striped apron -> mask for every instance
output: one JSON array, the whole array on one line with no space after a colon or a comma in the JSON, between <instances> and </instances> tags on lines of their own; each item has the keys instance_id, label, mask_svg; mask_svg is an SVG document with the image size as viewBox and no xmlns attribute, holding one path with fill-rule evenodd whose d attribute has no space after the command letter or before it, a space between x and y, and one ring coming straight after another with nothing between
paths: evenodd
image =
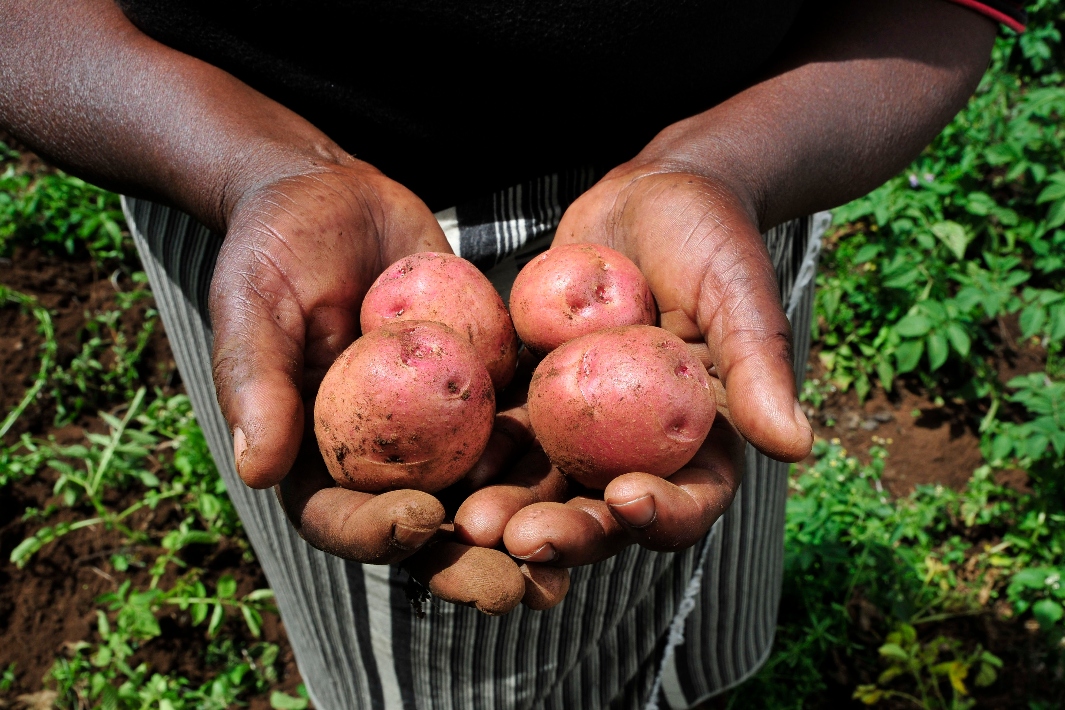
<instances>
[{"instance_id":1,"label":"striped apron","mask_svg":"<svg viewBox=\"0 0 1065 710\"><path fill-rule=\"evenodd\" d=\"M633 546L604 562L572 570L571 589L563 602L547 612L519 608L500 618L431 598L416 614L407 598L408 573L397 567L363 565L329 555L308 545L292 530L272 491L246 488L235 471L231 434L217 403L212 378L208 291L222 238L179 211L141 199L124 198L123 206L181 374L207 442L271 587L311 700L319 710L392 709L402 710L686 708L741 682L757 670L770 653L781 587L784 519L788 465L770 460L748 446L745 473L734 503L701 542L682 552L660 553ZM436 214L454 251L478 265L506 296L517 269L548 245L564 209L597 179L589 170L532 181ZM800 383L808 353L814 277L821 236L830 221L825 213L781 225L765 235L795 335L796 380Z\"/></svg>"}]
</instances>

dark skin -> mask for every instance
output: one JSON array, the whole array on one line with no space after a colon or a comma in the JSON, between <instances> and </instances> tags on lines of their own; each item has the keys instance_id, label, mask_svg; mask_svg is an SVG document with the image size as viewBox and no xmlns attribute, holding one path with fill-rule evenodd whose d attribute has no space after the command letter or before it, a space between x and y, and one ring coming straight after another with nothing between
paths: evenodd
<instances>
[{"instance_id":1,"label":"dark skin","mask_svg":"<svg viewBox=\"0 0 1065 710\"><path fill-rule=\"evenodd\" d=\"M451 534L440 499L414 490L371 495L336 487L325 472L305 421L318 384L331 361L358 335L358 305L382 268L411 252L451 250L429 209L414 194L343 150L305 120L215 67L167 48L137 31L109 0L0 0L6 30L0 34L0 64L0 126L60 166L107 187L172 203L225 236L211 294L215 380L222 410L232 429L239 475L250 487L275 487L298 532L315 547L366 563L405 563L440 597L503 614L498 586L525 583L525 603L544 609L560 601L568 585L565 568L604 559L630 544L673 550L695 543L729 505L739 484L744 440L781 461L801 460L810 450L813 435L797 404L790 359L790 334L761 232L788 219L831 207L868 192L907 164L964 105L986 67L996 28L990 20L942 0L872 0L837 4L819 18L804 10L815 32L803 33L760 82L706 112L666 127L639 155L612 171L567 210L555 243L600 242L628 254L646 274L662 313L662 325L689 341L712 371L721 416L697 457L667 480L635 472L618 478L601 495L575 489L536 449L517 395L467 485ZM473 565L463 546L500 546L510 552ZM432 554L438 539L451 537L444 556Z\"/></svg>"}]
</instances>

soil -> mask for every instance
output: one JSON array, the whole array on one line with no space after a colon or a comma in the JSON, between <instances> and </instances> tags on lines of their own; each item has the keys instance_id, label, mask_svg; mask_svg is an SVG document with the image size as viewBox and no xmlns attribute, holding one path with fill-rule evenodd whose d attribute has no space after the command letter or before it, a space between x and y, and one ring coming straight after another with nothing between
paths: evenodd
<instances>
[{"instance_id":1,"label":"soil","mask_svg":"<svg viewBox=\"0 0 1065 710\"><path fill-rule=\"evenodd\" d=\"M979 425L987 412L987 400L945 399L923 387L916 377L898 379L891 394L876 388L864 403L853 390L829 393L820 409L804 406L817 436L828 440L837 439L852 454L867 461L871 446L881 446L888 451L882 483L894 496L906 496L919 485L940 484L959 490L965 487L975 469L984 463L980 447ZM1038 343L1021 341L1017 318L1002 320L999 329L1000 337L991 363L1003 384L1014 377L1044 370L1047 353ZM1029 493L1026 475L1022 470L997 473L999 483ZM808 361L808 377L825 380L816 345ZM959 374L943 370L937 379L943 389L948 390Z\"/></svg>"},{"instance_id":2,"label":"soil","mask_svg":"<svg viewBox=\"0 0 1065 710\"><path fill-rule=\"evenodd\" d=\"M7 487L0 499L0 670L15 662L15 685L0 697L0 707L31 705L56 657L70 653L75 642L96 638L96 597L117 590L121 577L114 575L109 556L122 550L120 534L87 527L61 538L21 570L8 561L11 550L39 525L22 519L27 508L43 509L57 501L52 492L56 474L47 471ZM62 258L26 249L0 261L0 284L32 296L52 311L61 364L75 357L84 338L85 314L116 309L116 291L131 289L130 277L121 269L106 273L98 272L87 258ZM34 316L12 306L0 307L0 412L8 412L21 400L39 368L40 338ZM178 674L199 685L212 675L200 660L208 643L205 624L193 627L187 613L176 608L159 620L164 633L135 654L132 666L147 661L154 671ZM31 404L5 438L9 444L25 432L35 437L54 436L60 444L81 442L88 431L102 431L100 420L87 414L62 427L54 426L55 404L46 396ZM196 563L205 570L204 582L211 586L224 574L236 578L239 595L268 585L258 563L244 560L243 551L232 544L222 544ZM158 323L144 354L143 382L170 395L182 390L162 325ZM281 622L276 614L265 614L261 640L280 645L277 688L293 695L301 680ZM129 519L133 527L144 530L175 528L181 521L177 507L163 504L155 511L143 509ZM148 299L137 304L122 321L121 327L128 337L138 332L153 302ZM234 619L223 633L237 642L253 642L242 622ZM85 511L62 509L51 519L57 522L78 519ZM150 573L142 568L132 574L134 585L147 589ZM134 494L114 494L113 506L120 509L135 502ZM269 708L268 696L249 699L252 708ZM107 411L122 402L97 402L92 404Z\"/></svg>"},{"instance_id":3,"label":"soil","mask_svg":"<svg viewBox=\"0 0 1065 710\"><path fill-rule=\"evenodd\" d=\"M85 336L86 313L116 311L118 292L134 290L129 274L120 268L102 274L88 258L59 258L33 250L17 249L10 258L0 259L0 284L21 293L35 297L40 304L51 311L58 347L57 360L66 365L78 354ZM39 368L42 338L37 331L38 324L32 314L15 306L0 307L0 411L7 412L17 405L33 382ZM175 391L180 382L162 325L158 323L143 355L142 379L148 387ZM53 432L54 403L44 396L27 408L5 439L8 444L26 432L39 437ZM121 322L121 328L130 341L137 335L153 302L148 298L134 305ZM96 418L87 416L74 424L87 425ZM81 438L76 431L64 432L74 439ZM111 364L105 357L100 363L106 368Z\"/></svg>"}]
</instances>

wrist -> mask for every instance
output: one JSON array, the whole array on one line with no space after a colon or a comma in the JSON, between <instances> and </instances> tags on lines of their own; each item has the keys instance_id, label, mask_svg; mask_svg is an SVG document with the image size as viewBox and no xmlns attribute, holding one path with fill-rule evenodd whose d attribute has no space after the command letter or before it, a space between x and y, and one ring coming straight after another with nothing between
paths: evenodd
<instances>
[{"instance_id":1,"label":"wrist","mask_svg":"<svg viewBox=\"0 0 1065 710\"><path fill-rule=\"evenodd\" d=\"M662 131L632 160L616 170L636 175L671 174L697 179L721 198L728 200L754 224L762 228L766 211L767 193L765 185L769 182L756 170L761 164L745 155L744 139L714 127L710 112L673 124Z\"/></svg>"},{"instance_id":2,"label":"wrist","mask_svg":"<svg viewBox=\"0 0 1065 710\"><path fill-rule=\"evenodd\" d=\"M286 140L270 137L253 137L240 146L229 151L226 159L220 168L220 177L215 188L202 196L204 203L203 208L224 234L243 205L266 188L289 178L312 175L328 171L339 166L357 167L361 165L368 171L376 171L372 166L357 160L323 135L315 136L302 136Z\"/></svg>"}]
</instances>

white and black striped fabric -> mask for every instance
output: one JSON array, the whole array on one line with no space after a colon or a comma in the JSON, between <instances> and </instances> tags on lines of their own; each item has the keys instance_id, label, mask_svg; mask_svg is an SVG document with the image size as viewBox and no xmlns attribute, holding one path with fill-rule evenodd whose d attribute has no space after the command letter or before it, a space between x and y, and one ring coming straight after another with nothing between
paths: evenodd
<instances>
[{"instance_id":1,"label":"white and black striped fabric","mask_svg":"<svg viewBox=\"0 0 1065 710\"><path fill-rule=\"evenodd\" d=\"M272 588L312 702L319 709L459 710L687 708L740 682L757 670L771 649L781 585L787 466L748 449L745 477L733 505L701 543L681 553L656 553L634 546L606 562L573 570L570 593L558 607L539 613L521 607L505 617L488 617L473 609L430 599L417 614L407 598L408 575L399 568L361 565L313 549L294 533L271 492L251 490L241 483L234 468L231 437L216 400L210 366L211 336L206 299L221 238L178 211L143 200L123 199L126 216L143 261L181 374L213 455ZM454 250L486 270L505 291L521 263L548 245L562 212L596 177L590 170L543 178L437 215ZM795 333L796 379L801 381L809 343L814 268L825 217L820 215L783 225L765 234Z\"/></svg>"}]
</instances>

